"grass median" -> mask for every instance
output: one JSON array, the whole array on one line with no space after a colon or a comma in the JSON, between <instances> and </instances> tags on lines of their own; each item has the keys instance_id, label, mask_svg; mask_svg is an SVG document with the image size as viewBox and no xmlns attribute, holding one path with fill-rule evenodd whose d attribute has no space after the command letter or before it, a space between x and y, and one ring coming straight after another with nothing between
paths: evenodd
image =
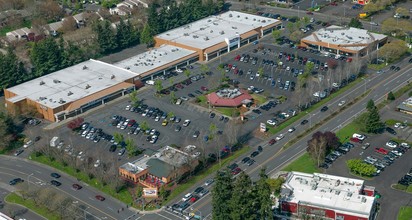
<instances>
[{"instance_id":1,"label":"grass median","mask_svg":"<svg viewBox=\"0 0 412 220\"><path fill-rule=\"evenodd\" d=\"M316 166L315 161L310 157L308 153L304 153L303 155L299 157L295 160L282 169L284 171L295 171L307 173L311 173L320 172L320 171Z\"/></svg>"},{"instance_id":2,"label":"grass median","mask_svg":"<svg viewBox=\"0 0 412 220\"><path fill-rule=\"evenodd\" d=\"M351 83L345 87L332 94L314 105L310 107L304 111L301 112L295 116L277 126L278 127L269 127L268 132L271 134L275 134L279 132L304 117L310 112L326 104L326 103L349 90L357 84L362 81L362 78L358 78L358 79Z\"/></svg>"},{"instance_id":3,"label":"grass median","mask_svg":"<svg viewBox=\"0 0 412 220\"><path fill-rule=\"evenodd\" d=\"M9 203L16 204L26 207L28 209L49 220L57 220L61 219L59 215L54 212L49 211L46 207L42 206L37 206L33 200L31 199L24 199L20 196L15 193L11 193L5 197L5 201Z\"/></svg>"},{"instance_id":4,"label":"grass median","mask_svg":"<svg viewBox=\"0 0 412 220\"><path fill-rule=\"evenodd\" d=\"M230 163L241 155L244 154L250 150L250 147L243 147L243 148L235 152L230 156L224 159L222 159L220 165L219 162L216 163L210 167L205 169L197 175L192 177L188 180L188 182L178 185L171 193L167 198L164 203L166 203L174 199L185 191L192 187L194 185L198 183L205 178L215 172L224 167Z\"/></svg>"},{"instance_id":5,"label":"grass median","mask_svg":"<svg viewBox=\"0 0 412 220\"><path fill-rule=\"evenodd\" d=\"M31 157L32 160L41 163L55 168L63 172L76 178L89 185L94 187L107 194L112 196L117 199L127 204L130 204L133 200L131 194L125 189L119 190L121 191L117 193L113 188L107 185L103 185L103 183L95 178L89 178L89 177L86 173L82 172L78 172L75 168L68 166L64 166L62 163L55 161L50 160L49 158L43 155L39 156L32 154Z\"/></svg>"},{"instance_id":6,"label":"grass median","mask_svg":"<svg viewBox=\"0 0 412 220\"><path fill-rule=\"evenodd\" d=\"M402 206L399 210L397 218L397 220L411 220L412 218L412 207L410 206Z\"/></svg>"}]
</instances>

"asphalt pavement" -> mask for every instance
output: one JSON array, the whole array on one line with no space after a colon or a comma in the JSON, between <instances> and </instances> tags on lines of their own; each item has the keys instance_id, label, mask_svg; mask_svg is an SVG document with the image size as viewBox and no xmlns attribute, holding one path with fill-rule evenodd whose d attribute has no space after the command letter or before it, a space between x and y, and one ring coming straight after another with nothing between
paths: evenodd
<instances>
[{"instance_id":1,"label":"asphalt pavement","mask_svg":"<svg viewBox=\"0 0 412 220\"><path fill-rule=\"evenodd\" d=\"M275 175L281 168L295 159L304 153L306 149L306 144L314 132L319 131L331 131L335 132L351 121L365 110L366 104L369 99L373 99L375 103L384 99L386 95L389 91L394 91L405 85L408 81L412 79L412 66L406 59L397 64L402 68L399 72L387 71L381 74L373 74L366 78L361 82L356 85L349 91L330 101L327 105L330 109L326 112L320 112L318 108L305 118L311 122L302 127L299 120L294 126L297 130L295 133L289 134L287 128L280 133L284 134L285 138L281 140L273 146L269 146L265 142L260 144L264 149L264 153L255 158L256 163L250 167L245 167L242 163L240 166L252 179L256 179L261 167L265 166L269 176ZM314 126L316 123L321 121L339 108L338 103L341 100L347 100L347 102L362 94L367 90L371 90L368 96L349 107L333 118L322 125L315 131L310 133L288 148L280 152L281 147L289 141L295 135L302 131L309 126ZM209 217L212 210L211 201L211 196L207 195L190 207L195 210L199 210L204 216ZM385 207L382 207L382 212L385 211ZM241 160L242 156L237 159Z\"/></svg>"}]
</instances>

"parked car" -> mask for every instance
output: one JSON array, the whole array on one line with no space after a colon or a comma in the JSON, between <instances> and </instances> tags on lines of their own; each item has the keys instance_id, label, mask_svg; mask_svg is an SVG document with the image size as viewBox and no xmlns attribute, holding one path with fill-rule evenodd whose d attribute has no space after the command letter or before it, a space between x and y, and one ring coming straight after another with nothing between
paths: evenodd
<instances>
[{"instance_id":1,"label":"parked car","mask_svg":"<svg viewBox=\"0 0 412 220\"><path fill-rule=\"evenodd\" d=\"M375 152L380 154L387 155L388 153L389 152L385 149L383 148L375 148Z\"/></svg>"},{"instance_id":2,"label":"parked car","mask_svg":"<svg viewBox=\"0 0 412 220\"><path fill-rule=\"evenodd\" d=\"M100 201L104 201L105 199L106 198L100 195L96 195L95 198Z\"/></svg>"}]
</instances>

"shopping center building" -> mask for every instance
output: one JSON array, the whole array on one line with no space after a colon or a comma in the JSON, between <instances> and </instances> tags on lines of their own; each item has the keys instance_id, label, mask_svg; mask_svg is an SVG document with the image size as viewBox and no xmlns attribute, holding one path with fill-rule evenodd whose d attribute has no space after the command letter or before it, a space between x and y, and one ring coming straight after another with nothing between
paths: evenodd
<instances>
[{"instance_id":1,"label":"shopping center building","mask_svg":"<svg viewBox=\"0 0 412 220\"><path fill-rule=\"evenodd\" d=\"M301 39L301 46L320 51L324 53L340 54L340 55L360 57L367 55L373 51L378 49L382 46L387 42L387 37L386 35L369 32L368 30L355 28L351 27L342 27L333 25L328 27L320 29L305 37Z\"/></svg>"}]
</instances>

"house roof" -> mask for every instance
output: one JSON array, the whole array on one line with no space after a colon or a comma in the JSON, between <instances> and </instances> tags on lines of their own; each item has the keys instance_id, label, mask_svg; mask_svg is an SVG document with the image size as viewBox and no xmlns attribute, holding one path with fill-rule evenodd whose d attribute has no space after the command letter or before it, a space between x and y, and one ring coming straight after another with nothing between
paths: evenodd
<instances>
[{"instance_id":1,"label":"house roof","mask_svg":"<svg viewBox=\"0 0 412 220\"><path fill-rule=\"evenodd\" d=\"M220 91L211 93L207 96L208 100L208 101L212 106L227 107L236 107L242 105L243 100L250 100L254 98L250 95L248 93L246 90L242 89L238 90L237 94L232 95L224 96L218 94L224 91Z\"/></svg>"},{"instance_id":2,"label":"house roof","mask_svg":"<svg viewBox=\"0 0 412 220\"><path fill-rule=\"evenodd\" d=\"M147 162L149 173L155 176L160 177L168 177L173 170L173 167L167 163L157 158L152 158L147 161Z\"/></svg>"}]
</instances>

